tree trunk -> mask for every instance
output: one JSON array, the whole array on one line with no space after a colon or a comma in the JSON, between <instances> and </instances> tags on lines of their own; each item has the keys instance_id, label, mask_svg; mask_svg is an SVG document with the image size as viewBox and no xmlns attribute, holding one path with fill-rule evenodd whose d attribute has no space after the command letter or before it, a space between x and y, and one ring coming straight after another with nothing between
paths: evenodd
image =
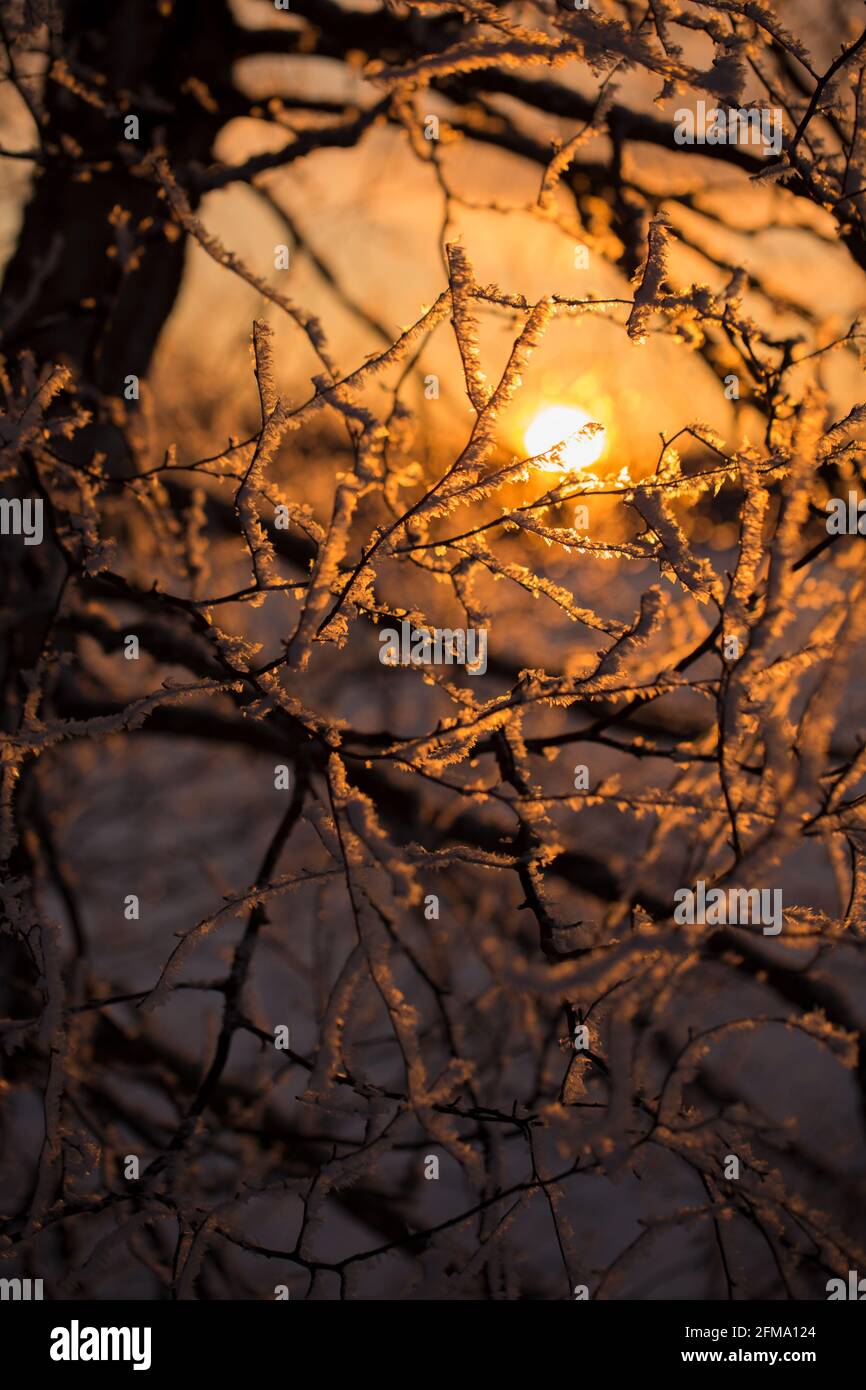
<instances>
[{"instance_id":1,"label":"tree trunk","mask_svg":"<svg viewBox=\"0 0 866 1390\"><path fill-rule=\"evenodd\" d=\"M53 79L47 80L42 136L46 157L36 176L15 252L7 265L3 285L2 349L9 357L26 344L41 361L71 365L81 389L120 397L126 374L146 375L159 334L176 298L183 270L184 238L167 239L163 230L165 210L154 182L140 170L141 157L153 147L163 145L174 167L208 162L216 132L237 107L237 94L231 83L233 21L226 0L188 0L170 5L130 0L66 0L63 50L76 76L107 104L102 110ZM139 117L138 141L125 139L125 115ZM135 250L131 263L123 253L124 239ZM117 223L127 213L128 238ZM78 173L81 164L102 166Z\"/></svg>"}]
</instances>

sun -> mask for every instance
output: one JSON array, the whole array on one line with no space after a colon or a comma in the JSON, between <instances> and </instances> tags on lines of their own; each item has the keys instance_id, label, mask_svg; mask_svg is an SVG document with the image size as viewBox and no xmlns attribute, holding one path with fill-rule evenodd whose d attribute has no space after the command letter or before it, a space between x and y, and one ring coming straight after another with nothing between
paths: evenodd
<instances>
[{"instance_id":1,"label":"sun","mask_svg":"<svg viewBox=\"0 0 866 1390\"><path fill-rule=\"evenodd\" d=\"M544 471L572 473L587 469L598 460L605 447L605 431L601 429L594 433L575 438L574 436L592 422L592 417L579 408L567 406L550 406L541 410L533 419L525 431L524 440L527 453L533 456L544 453L566 440L559 454L559 463L552 461L536 465Z\"/></svg>"}]
</instances>

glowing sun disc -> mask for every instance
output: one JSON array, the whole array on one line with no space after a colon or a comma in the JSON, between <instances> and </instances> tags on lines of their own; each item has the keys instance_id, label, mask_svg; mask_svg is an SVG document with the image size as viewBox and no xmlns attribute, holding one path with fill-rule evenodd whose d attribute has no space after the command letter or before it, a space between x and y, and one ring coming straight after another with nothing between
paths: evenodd
<instances>
[{"instance_id":1,"label":"glowing sun disc","mask_svg":"<svg viewBox=\"0 0 866 1390\"><path fill-rule=\"evenodd\" d=\"M591 417L579 408L560 406L551 406L540 411L527 427L524 438L527 454L534 456L544 453L566 440L560 452L558 465L554 460L536 465L544 471L557 472L579 472L589 467L597 461L605 447L605 433L603 429L591 435L569 439L591 422Z\"/></svg>"}]
</instances>

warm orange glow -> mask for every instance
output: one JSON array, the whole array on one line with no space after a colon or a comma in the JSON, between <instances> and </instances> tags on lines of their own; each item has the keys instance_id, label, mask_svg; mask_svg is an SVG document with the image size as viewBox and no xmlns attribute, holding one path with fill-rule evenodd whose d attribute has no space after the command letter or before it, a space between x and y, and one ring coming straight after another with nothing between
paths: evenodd
<instances>
[{"instance_id":1,"label":"warm orange glow","mask_svg":"<svg viewBox=\"0 0 866 1390\"><path fill-rule=\"evenodd\" d=\"M568 406L548 406L537 414L526 429L524 439L527 453L534 456L544 453L563 443L558 463L553 460L536 465L545 471L570 473L584 471L597 461L605 448L605 433L603 428L591 434L580 435L580 431L592 422L592 417L579 408Z\"/></svg>"}]
</instances>

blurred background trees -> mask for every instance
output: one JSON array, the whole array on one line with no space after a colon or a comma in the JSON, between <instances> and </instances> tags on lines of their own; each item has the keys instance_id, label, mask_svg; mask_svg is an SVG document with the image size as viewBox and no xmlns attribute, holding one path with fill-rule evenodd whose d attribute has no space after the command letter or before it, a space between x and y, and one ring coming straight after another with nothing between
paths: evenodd
<instances>
[{"instance_id":1,"label":"blurred background trees","mask_svg":"<svg viewBox=\"0 0 866 1390\"><path fill-rule=\"evenodd\" d=\"M327 3L6 3L3 7L3 491L44 501L45 543L3 536L3 1144L0 1259L59 1297L266 1298L284 1283L295 1297L569 1298L583 1285L593 1297L822 1298L828 1276L862 1266L864 1157L862 559L857 538L827 536L825 502L862 486L863 53L860 7L713 3ZM699 879L721 886L783 888L785 928L673 925L673 892ZM379 661L381 630L402 623L488 631L487 674L450 666L395 670ZM678 145L675 112L697 104L771 110L785 129L779 158L749 144Z\"/></svg>"}]
</instances>

